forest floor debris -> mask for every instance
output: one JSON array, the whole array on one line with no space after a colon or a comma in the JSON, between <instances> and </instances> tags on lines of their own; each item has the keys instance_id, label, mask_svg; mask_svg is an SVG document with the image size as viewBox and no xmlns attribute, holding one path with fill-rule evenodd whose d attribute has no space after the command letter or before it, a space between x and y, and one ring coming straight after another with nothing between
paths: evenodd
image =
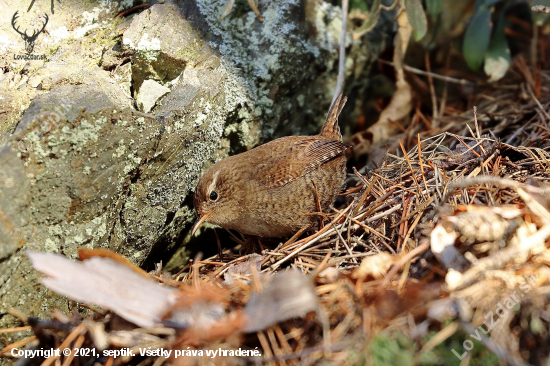
<instances>
[{"instance_id":1,"label":"forest floor debris","mask_svg":"<svg viewBox=\"0 0 550 366\"><path fill-rule=\"evenodd\" d=\"M513 65L517 71L495 88L488 88L474 98L475 110L460 113L448 102L444 114L432 122L418 110L401 136L397 151L388 151L382 163L374 170L354 169L341 202L330 215L322 215L323 227L296 240L292 239L271 249L256 241L203 260L200 256L175 276L160 270L148 275L108 251L81 251L82 263L71 262L76 269L69 271L54 254L29 254L37 269L49 276L42 281L49 288L71 297L75 289L62 289L61 280L83 291L71 300L82 301L90 310L87 315L54 313L51 319L36 319L12 312L29 326L4 330L0 333L32 331L32 335L0 350L0 356L19 358L18 365L30 364L31 358L21 358L12 350L72 349L68 354L54 354L43 358L42 366L70 364L77 355L82 363L160 365L167 361L177 365L206 364L313 364L322 361L346 364L431 364L437 360L458 364L473 357L497 364L499 359L513 365L544 364L549 357L550 311L550 127L550 77L533 78L522 60ZM161 282L154 294L142 288ZM238 250L258 248L257 253L241 255ZM244 238L234 238L244 244Z\"/></svg>"}]
</instances>

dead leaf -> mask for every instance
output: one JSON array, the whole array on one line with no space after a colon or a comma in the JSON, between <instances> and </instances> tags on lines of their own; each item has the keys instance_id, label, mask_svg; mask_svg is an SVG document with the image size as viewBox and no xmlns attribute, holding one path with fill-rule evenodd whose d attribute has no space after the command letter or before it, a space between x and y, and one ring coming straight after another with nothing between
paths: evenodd
<instances>
[{"instance_id":1,"label":"dead leaf","mask_svg":"<svg viewBox=\"0 0 550 366\"><path fill-rule=\"evenodd\" d=\"M359 145L355 144L353 148L355 154L359 155L369 150L371 146L388 139L393 136L399 131L398 124L402 126L408 125L412 108L412 90L405 78L403 67L403 61L412 32L412 28L407 18L407 14L403 11L398 17L398 23L399 27L395 40L395 48L393 60L396 74L396 90L389 104L381 113L378 121L368 129L352 136L352 141L356 142L361 139L358 135L365 134L370 138L365 140L363 145Z\"/></svg>"},{"instance_id":2,"label":"dead leaf","mask_svg":"<svg viewBox=\"0 0 550 366\"><path fill-rule=\"evenodd\" d=\"M236 280L247 281L242 277L247 277L251 278L252 273L251 269L253 265L259 273L261 270L261 263L265 257L257 254L252 254L249 259L245 261L238 264L232 265L226 272L224 276L224 283L230 286L235 284ZM251 283L251 279L246 282Z\"/></svg>"},{"instance_id":3,"label":"dead leaf","mask_svg":"<svg viewBox=\"0 0 550 366\"><path fill-rule=\"evenodd\" d=\"M296 269L286 271L277 273L273 275L262 277L262 283L263 291L254 293L251 295L244 312L248 319L246 326L244 328L244 332L254 332L265 329L272 325L285 320L297 317L301 317L310 312L318 309L318 298L313 284L309 276L306 276Z\"/></svg>"},{"instance_id":4,"label":"dead leaf","mask_svg":"<svg viewBox=\"0 0 550 366\"><path fill-rule=\"evenodd\" d=\"M80 248L78 252L80 261L84 261L93 257L110 258L119 263L128 267L137 273L147 278L152 278L149 274L141 268L135 265L131 262L125 257L119 254L107 249L103 248L90 249L84 248Z\"/></svg>"},{"instance_id":5,"label":"dead leaf","mask_svg":"<svg viewBox=\"0 0 550 366\"><path fill-rule=\"evenodd\" d=\"M27 255L32 262L34 268L49 277L42 278L40 282L49 289L76 301L88 304L94 304L113 311L124 319L142 327L151 327L161 322L163 314L176 303L178 291L163 287L154 281L145 278L130 268L117 262L110 258L93 257L83 262L74 261L58 254L27 251Z\"/></svg>"}]
</instances>

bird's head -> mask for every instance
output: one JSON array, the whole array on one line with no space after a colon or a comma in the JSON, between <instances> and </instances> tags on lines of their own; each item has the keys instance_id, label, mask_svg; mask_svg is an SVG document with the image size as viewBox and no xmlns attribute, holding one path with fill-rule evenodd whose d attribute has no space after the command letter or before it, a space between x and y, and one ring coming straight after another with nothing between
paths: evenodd
<instances>
[{"instance_id":1,"label":"bird's head","mask_svg":"<svg viewBox=\"0 0 550 366\"><path fill-rule=\"evenodd\" d=\"M234 176L225 160L222 160L208 169L199 181L194 194L194 207L197 213L198 217L192 229L192 236L196 232L202 223L207 222L225 227L224 224L228 224L234 220L237 214L239 206L235 190L235 182L232 182Z\"/></svg>"}]
</instances>

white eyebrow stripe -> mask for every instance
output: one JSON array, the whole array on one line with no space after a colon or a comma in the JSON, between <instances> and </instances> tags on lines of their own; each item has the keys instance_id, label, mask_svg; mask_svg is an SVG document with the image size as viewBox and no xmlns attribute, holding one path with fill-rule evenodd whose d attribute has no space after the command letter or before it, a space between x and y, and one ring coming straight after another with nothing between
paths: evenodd
<instances>
[{"instance_id":1,"label":"white eyebrow stripe","mask_svg":"<svg viewBox=\"0 0 550 366\"><path fill-rule=\"evenodd\" d=\"M212 191L213 191L216 186L217 181L218 177L220 171L219 170L214 173L214 175L212 181L207 188L207 189L206 193L208 194Z\"/></svg>"}]
</instances>

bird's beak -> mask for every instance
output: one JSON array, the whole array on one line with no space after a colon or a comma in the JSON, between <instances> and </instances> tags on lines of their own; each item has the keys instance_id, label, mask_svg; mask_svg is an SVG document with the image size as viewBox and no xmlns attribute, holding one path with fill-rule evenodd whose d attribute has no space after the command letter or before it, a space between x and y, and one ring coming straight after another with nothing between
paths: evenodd
<instances>
[{"instance_id":1,"label":"bird's beak","mask_svg":"<svg viewBox=\"0 0 550 366\"><path fill-rule=\"evenodd\" d=\"M212 210L211 210L202 215L200 215L193 226L191 235L193 236L198 229L202 224L204 222L205 222L212 213Z\"/></svg>"}]
</instances>

